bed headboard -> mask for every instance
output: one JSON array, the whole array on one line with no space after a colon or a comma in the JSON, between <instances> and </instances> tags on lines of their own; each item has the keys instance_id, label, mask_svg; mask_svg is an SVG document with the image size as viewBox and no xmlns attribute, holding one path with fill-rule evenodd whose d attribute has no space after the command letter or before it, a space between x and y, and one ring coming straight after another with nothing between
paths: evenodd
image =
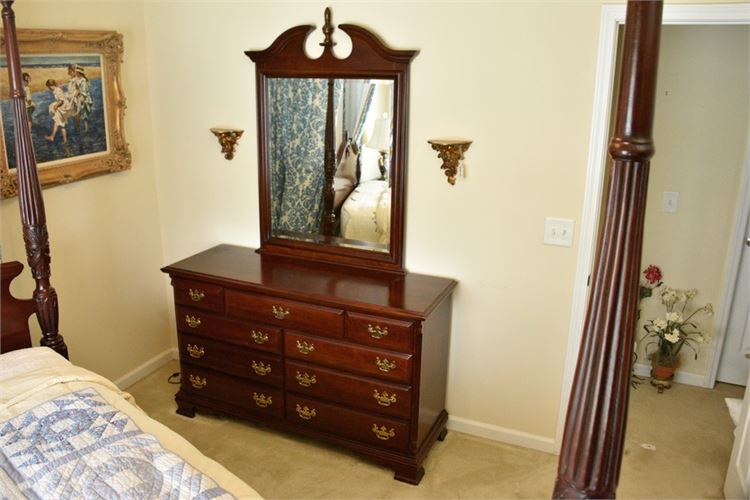
<instances>
[{"instance_id":1,"label":"bed headboard","mask_svg":"<svg viewBox=\"0 0 750 500\"><path fill-rule=\"evenodd\" d=\"M11 281L23 271L23 266L20 262L14 261L0 264L0 297L2 297L0 321L0 354L18 349L26 348L31 346L30 332L28 326L28 319L36 310L36 303L30 299L17 299L11 295L10 290Z\"/></svg>"},{"instance_id":2,"label":"bed headboard","mask_svg":"<svg viewBox=\"0 0 750 500\"><path fill-rule=\"evenodd\" d=\"M17 179L19 190L19 205L23 229L23 235L29 265L36 285L33 294L35 310L42 332L41 345L50 347L63 356L68 357L67 347L62 336L58 333L58 305L57 294L51 283L50 251L44 204L25 107L21 64L15 22L15 15L12 9L13 0L1 0L5 50L8 64L9 84L13 113ZM9 299L9 293L2 293L3 318L5 316L6 299ZM0 342L6 343L5 330L3 326Z\"/></svg>"}]
</instances>

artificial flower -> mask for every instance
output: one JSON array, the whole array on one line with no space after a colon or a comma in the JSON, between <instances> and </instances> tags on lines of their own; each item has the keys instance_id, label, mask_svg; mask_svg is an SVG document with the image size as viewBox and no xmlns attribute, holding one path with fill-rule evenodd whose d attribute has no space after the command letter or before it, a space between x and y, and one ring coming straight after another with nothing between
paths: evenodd
<instances>
[{"instance_id":1,"label":"artificial flower","mask_svg":"<svg viewBox=\"0 0 750 500\"><path fill-rule=\"evenodd\" d=\"M677 343L680 339L680 335L679 330L675 329L670 334L666 334L664 335L664 339L672 343L673 344Z\"/></svg>"},{"instance_id":2,"label":"artificial flower","mask_svg":"<svg viewBox=\"0 0 750 500\"><path fill-rule=\"evenodd\" d=\"M679 323L683 320L680 314L675 312L667 312L666 315L666 320L669 322L675 323Z\"/></svg>"},{"instance_id":3,"label":"artificial flower","mask_svg":"<svg viewBox=\"0 0 750 500\"><path fill-rule=\"evenodd\" d=\"M654 285L660 282L663 276L661 269L657 266L653 265L649 265L643 273L646 279L649 284Z\"/></svg>"}]
</instances>

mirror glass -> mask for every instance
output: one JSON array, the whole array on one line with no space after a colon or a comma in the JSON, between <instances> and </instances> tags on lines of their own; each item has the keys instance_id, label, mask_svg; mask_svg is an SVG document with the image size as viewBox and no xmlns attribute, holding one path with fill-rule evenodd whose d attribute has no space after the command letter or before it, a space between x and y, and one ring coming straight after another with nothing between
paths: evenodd
<instances>
[{"instance_id":1,"label":"mirror glass","mask_svg":"<svg viewBox=\"0 0 750 500\"><path fill-rule=\"evenodd\" d=\"M268 149L266 161L270 178L271 237L330 244L387 253L390 247L392 194L391 189L391 157L393 153L393 80L335 78L268 78L266 88ZM329 87L333 94L333 137L335 156L335 171L331 183L326 180L325 161L325 140ZM335 215L335 223L327 225L323 222L330 211ZM332 184L334 189L325 189Z\"/></svg>"}]
</instances>

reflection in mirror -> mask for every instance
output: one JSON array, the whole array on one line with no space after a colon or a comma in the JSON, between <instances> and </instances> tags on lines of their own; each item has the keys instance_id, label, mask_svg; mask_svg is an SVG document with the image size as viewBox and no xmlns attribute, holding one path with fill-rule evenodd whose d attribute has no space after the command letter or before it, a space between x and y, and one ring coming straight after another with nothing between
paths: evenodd
<instances>
[{"instance_id":1,"label":"reflection in mirror","mask_svg":"<svg viewBox=\"0 0 750 500\"><path fill-rule=\"evenodd\" d=\"M393 80L356 79L267 78L268 140L267 162L270 174L271 236L306 241L311 241L383 252L389 252L392 195L390 181L393 140ZM327 177L325 164L327 122L331 126L335 158ZM333 95L333 105L329 110L328 95ZM331 113L331 119L327 121L327 113Z\"/></svg>"}]
</instances>

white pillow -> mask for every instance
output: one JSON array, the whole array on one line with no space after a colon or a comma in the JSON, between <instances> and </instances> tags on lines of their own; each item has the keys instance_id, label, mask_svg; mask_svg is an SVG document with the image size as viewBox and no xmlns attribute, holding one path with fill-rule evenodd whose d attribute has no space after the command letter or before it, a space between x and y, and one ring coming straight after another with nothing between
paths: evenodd
<instances>
[{"instance_id":1,"label":"white pillow","mask_svg":"<svg viewBox=\"0 0 750 500\"><path fill-rule=\"evenodd\" d=\"M379 165L380 154L378 150L363 146L360 153L361 171L360 182L365 182L371 180L378 180L382 178L382 176Z\"/></svg>"},{"instance_id":2,"label":"white pillow","mask_svg":"<svg viewBox=\"0 0 750 500\"><path fill-rule=\"evenodd\" d=\"M349 142L346 146L339 164L336 171L335 176L349 179L352 183L356 183L357 155L354 153L352 144Z\"/></svg>"}]
</instances>

